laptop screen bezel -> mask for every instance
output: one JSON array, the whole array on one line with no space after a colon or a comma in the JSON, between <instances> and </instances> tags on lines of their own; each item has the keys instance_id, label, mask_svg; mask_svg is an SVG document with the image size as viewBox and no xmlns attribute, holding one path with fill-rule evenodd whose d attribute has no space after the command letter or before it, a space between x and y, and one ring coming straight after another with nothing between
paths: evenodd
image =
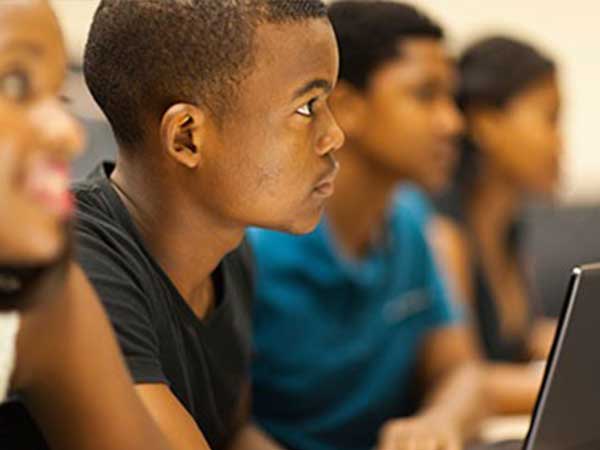
<instances>
[{"instance_id":1,"label":"laptop screen bezel","mask_svg":"<svg viewBox=\"0 0 600 450\"><path fill-rule=\"evenodd\" d=\"M559 319L556 332L546 366L541 387L533 411L531 423L523 446L523 450L533 450L534 440L546 399L554 373L557 369L558 359L569 321L570 316L576 299L584 267L576 267L572 272L566 292L566 296Z\"/></svg>"}]
</instances>

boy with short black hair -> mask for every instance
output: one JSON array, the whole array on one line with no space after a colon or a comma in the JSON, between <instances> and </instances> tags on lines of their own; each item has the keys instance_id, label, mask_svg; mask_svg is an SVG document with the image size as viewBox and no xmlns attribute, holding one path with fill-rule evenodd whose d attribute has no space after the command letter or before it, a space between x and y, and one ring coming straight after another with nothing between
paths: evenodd
<instances>
[{"instance_id":1,"label":"boy with short black hair","mask_svg":"<svg viewBox=\"0 0 600 450\"><path fill-rule=\"evenodd\" d=\"M332 28L320 0L209 0L103 0L96 12L85 51L84 72L90 91L109 119L120 146L116 165L107 162L75 189L79 209L77 231L79 260L108 311L139 394L175 449L277 447L256 429L246 426L249 394L251 279L248 250L243 241L246 226L253 225L300 233L315 228L338 167L333 155L344 139L325 102L337 79L338 53Z\"/></svg>"}]
</instances>

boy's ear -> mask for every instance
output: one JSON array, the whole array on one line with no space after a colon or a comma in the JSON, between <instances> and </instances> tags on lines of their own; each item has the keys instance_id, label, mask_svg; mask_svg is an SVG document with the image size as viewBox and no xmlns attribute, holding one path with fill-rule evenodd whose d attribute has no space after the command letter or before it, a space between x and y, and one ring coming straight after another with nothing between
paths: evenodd
<instances>
[{"instance_id":1,"label":"boy's ear","mask_svg":"<svg viewBox=\"0 0 600 450\"><path fill-rule=\"evenodd\" d=\"M206 134L206 113L196 106L191 104L183 103L178 103L171 106L163 115L160 126L162 147L174 160L190 169L196 168L201 162L203 156L202 152Z\"/></svg>"},{"instance_id":2,"label":"boy's ear","mask_svg":"<svg viewBox=\"0 0 600 450\"><path fill-rule=\"evenodd\" d=\"M332 112L336 119L340 127L349 138L362 132L362 128L366 122L364 116L366 113L366 103L363 94L356 88L345 80L339 80L334 90L331 94L328 101Z\"/></svg>"}]
</instances>

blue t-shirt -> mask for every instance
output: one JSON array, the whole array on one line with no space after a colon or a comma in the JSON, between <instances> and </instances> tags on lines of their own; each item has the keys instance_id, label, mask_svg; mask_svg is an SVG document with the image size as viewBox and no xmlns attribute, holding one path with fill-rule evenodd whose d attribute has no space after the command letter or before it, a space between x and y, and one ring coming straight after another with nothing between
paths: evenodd
<instances>
[{"instance_id":1,"label":"blue t-shirt","mask_svg":"<svg viewBox=\"0 0 600 450\"><path fill-rule=\"evenodd\" d=\"M407 212L416 222L424 231L437 212L433 203L427 194L419 187L411 183L404 183L398 191L396 197L396 201L400 203Z\"/></svg>"},{"instance_id":2,"label":"blue t-shirt","mask_svg":"<svg viewBox=\"0 0 600 450\"><path fill-rule=\"evenodd\" d=\"M298 450L371 449L375 445L380 428L387 419L405 416L414 412L416 399L415 370L421 344L431 330L453 324L458 318L435 266L421 226L403 205L401 194L394 201L387 217L386 235L381 244L358 262L344 255L331 232L325 219L312 234L301 236L255 229L248 231L257 261L256 300L254 317L256 358L253 370L254 417L263 428L289 448Z\"/></svg>"}]
</instances>

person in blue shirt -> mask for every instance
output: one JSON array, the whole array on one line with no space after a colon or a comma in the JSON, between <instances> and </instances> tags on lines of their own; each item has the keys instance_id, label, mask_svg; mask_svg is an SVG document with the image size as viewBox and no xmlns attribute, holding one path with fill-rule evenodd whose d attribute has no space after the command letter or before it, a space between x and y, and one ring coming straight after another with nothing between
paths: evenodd
<instances>
[{"instance_id":1,"label":"person in blue shirt","mask_svg":"<svg viewBox=\"0 0 600 450\"><path fill-rule=\"evenodd\" d=\"M286 447L298 450L438 449L459 450L484 413L485 392L473 342L460 311L455 308L432 257L420 220L412 215L398 188L402 182L413 181L429 189L441 189L448 181L457 156L456 140L464 125L453 101L456 74L444 46L442 29L415 8L394 2L341 1L329 6L329 15L337 35L340 52L340 80L330 98L331 109L347 137L339 157L341 168L334 193L326 208L325 217L314 233L297 237L253 228L249 233L256 254L255 359L253 373L254 417L264 429Z\"/></svg>"}]
</instances>

